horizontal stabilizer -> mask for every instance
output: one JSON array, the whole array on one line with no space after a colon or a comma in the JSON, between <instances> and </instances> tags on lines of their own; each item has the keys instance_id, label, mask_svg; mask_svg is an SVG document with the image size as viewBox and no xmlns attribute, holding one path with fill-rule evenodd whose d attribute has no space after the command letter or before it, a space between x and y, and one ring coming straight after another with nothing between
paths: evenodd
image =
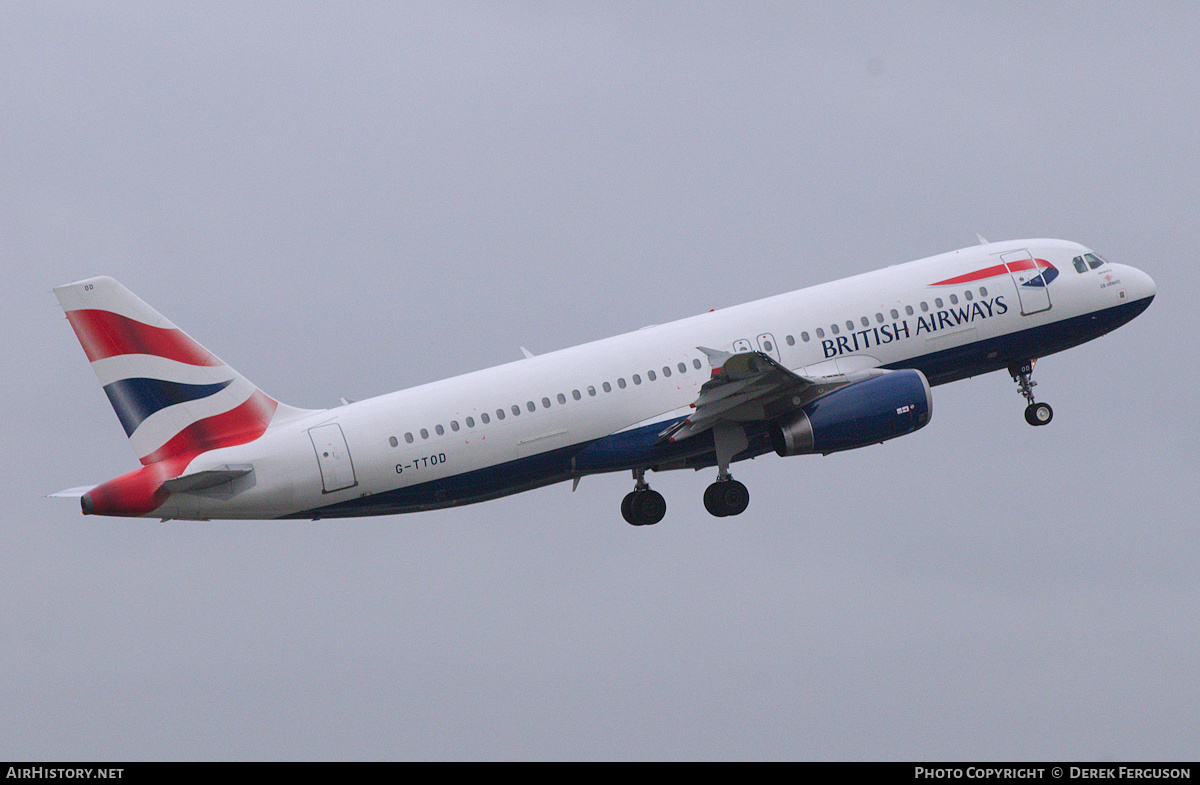
<instances>
[{"instance_id":1,"label":"horizontal stabilizer","mask_svg":"<svg viewBox=\"0 0 1200 785\"><path fill-rule=\"evenodd\" d=\"M96 486L94 484L87 486L81 486L63 490L58 492L47 495L47 498L79 498Z\"/></svg>"},{"instance_id":2,"label":"horizontal stabilizer","mask_svg":"<svg viewBox=\"0 0 1200 785\"><path fill-rule=\"evenodd\" d=\"M197 491L213 487L232 480L250 473L254 468L250 465L224 465L217 468L183 475L163 482L161 488L171 493L185 493Z\"/></svg>"}]
</instances>

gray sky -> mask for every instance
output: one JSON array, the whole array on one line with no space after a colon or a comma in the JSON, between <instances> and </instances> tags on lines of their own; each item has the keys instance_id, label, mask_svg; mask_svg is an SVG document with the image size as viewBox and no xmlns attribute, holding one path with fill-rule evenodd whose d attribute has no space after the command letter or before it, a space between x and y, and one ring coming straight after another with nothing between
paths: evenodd
<instances>
[{"instance_id":1,"label":"gray sky","mask_svg":"<svg viewBox=\"0 0 1200 785\"><path fill-rule=\"evenodd\" d=\"M1197 489L1197 312L1188 304L1197 227L1200 13L1194 3L921 5L456 3L5 3L0 6L0 259L6 276L0 359L10 423L0 533L0 759L688 758L713 759L1192 759L1200 752ZM1027 427L1016 388L1003 372L937 388L932 426L887 445L829 457L763 458L734 467L753 499L739 519L711 519L700 500L712 472L652 475L669 508L657 527L628 527L617 510L632 481L616 474L450 511L349 521L164 523L81 517L74 503L42 495L125 473L137 463L50 290L55 284L110 273L278 399L315 408L389 391L566 346L972 244L977 231L993 240L1045 236L1076 240L1153 275L1160 293L1148 312L1114 334L1038 364L1038 396L1056 407L1052 427Z\"/></svg>"}]
</instances>

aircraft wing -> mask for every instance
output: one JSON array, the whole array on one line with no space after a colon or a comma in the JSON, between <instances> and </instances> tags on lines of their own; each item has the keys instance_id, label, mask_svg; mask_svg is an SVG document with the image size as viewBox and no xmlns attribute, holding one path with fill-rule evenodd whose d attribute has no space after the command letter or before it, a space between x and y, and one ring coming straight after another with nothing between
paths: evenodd
<instances>
[{"instance_id":1,"label":"aircraft wing","mask_svg":"<svg viewBox=\"0 0 1200 785\"><path fill-rule=\"evenodd\" d=\"M714 368L713 375L701 388L698 398L692 405L694 413L682 421L673 424L659 435L662 441L676 442L707 431L719 422L743 423L775 419L855 380L847 376L812 378L799 375L788 369L763 352L754 351L732 354L697 346L708 356Z\"/></svg>"}]
</instances>

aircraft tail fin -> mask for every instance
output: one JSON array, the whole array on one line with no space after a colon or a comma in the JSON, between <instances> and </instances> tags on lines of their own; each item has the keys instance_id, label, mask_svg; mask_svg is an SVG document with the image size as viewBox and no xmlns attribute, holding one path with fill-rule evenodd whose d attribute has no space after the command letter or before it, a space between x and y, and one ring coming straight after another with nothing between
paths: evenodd
<instances>
[{"instance_id":1,"label":"aircraft tail fin","mask_svg":"<svg viewBox=\"0 0 1200 785\"><path fill-rule=\"evenodd\" d=\"M53 289L142 465L185 456L193 456L207 450L249 442L261 436L273 419L304 411L278 403L115 280L104 275Z\"/></svg>"}]
</instances>

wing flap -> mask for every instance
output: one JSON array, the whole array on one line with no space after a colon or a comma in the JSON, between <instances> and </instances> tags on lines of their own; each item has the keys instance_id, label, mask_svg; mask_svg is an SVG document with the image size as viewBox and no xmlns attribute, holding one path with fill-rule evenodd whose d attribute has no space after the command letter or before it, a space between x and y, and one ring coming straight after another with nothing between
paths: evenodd
<instances>
[{"instance_id":1,"label":"wing flap","mask_svg":"<svg viewBox=\"0 0 1200 785\"><path fill-rule=\"evenodd\" d=\"M664 430L659 438L666 441L678 441L705 432L721 420L740 422L762 419L764 407L788 394L803 400L806 390L816 386L814 381L789 370L761 351L732 354L702 347L696 347L708 356L714 368L712 377L702 385L699 395L693 404L694 414Z\"/></svg>"}]
</instances>

